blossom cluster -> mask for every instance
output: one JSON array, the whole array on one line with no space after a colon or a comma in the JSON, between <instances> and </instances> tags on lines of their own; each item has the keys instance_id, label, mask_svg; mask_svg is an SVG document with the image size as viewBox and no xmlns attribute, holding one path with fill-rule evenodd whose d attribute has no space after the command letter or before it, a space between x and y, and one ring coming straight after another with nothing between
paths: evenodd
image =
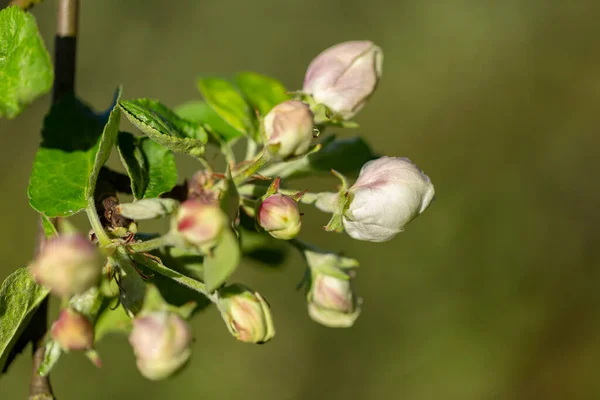
<instances>
[{"instance_id":1,"label":"blossom cluster","mask_svg":"<svg viewBox=\"0 0 600 400\"><path fill-rule=\"evenodd\" d=\"M429 177L407 158L389 156L373 157L362 166L353 185L339 171L332 171L342 181L338 191L319 193L286 189L282 180L324 149L314 138L332 127L354 127L352 119L364 107L376 88L382 75L383 51L371 41L349 41L326 49L311 62L306 72L302 89L272 107L258 118L258 134L248 138L248 157L243 163L235 163L227 152L228 169L218 174L207 165L188 182L181 197L174 196L172 191L155 198L138 198L132 203L121 204L113 210L130 223L117 229L98 230L98 223L92 225L95 230L91 238L75 232L63 233L49 240L30 268L33 277L68 304L52 327L50 338L64 351L94 351L96 317L87 306L86 296L115 296L130 320L126 325L139 371L150 380L164 379L181 369L190 358L193 334L187 320L192 312L184 305L172 306L153 289L152 274L160 274L204 295L217 307L229 333L240 342L265 344L275 336L272 309L263 295L243 285L228 282L241 257L240 242L244 240L242 217L251 219L261 235L284 241L300 250L307 264L304 281L308 314L314 321L329 327L350 327L360 315L362 299L353 290L356 260L325 251L298 239L303 227L299 203L312 204L332 215L325 230L346 233L353 239L371 242L387 242L406 229L407 224L427 209L434 197L434 187ZM163 236L147 238L137 232L137 221L165 216L171 217L170 231ZM177 125L167 121L171 114L160 107L159 121L144 129L148 116L132 119L153 140L156 127ZM187 260L182 267L169 264L170 260ZM179 125L192 126L192 122L179 118ZM96 209L87 210L95 222ZM198 156L200 147L189 153Z\"/></svg>"}]
</instances>

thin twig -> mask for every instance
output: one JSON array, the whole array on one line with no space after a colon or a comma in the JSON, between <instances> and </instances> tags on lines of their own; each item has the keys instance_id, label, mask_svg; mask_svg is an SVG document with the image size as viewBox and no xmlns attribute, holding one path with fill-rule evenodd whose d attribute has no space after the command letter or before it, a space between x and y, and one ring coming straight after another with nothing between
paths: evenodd
<instances>
[{"instance_id":1,"label":"thin twig","mask_svg":"<svg viewBox=\"0 0 600 400\"><path fill-rule=\"evenodd\" d=\"M53 103L57 102L61 97L74 95L76 51L76 40L78 24L78 0L58 0L57 22L55 44L55 78L53 92ZM38 374L38 370L44 358L44 347L42 343L47 327L48 297L42 303L32 318L35 329L33 340L33 369L30 383L29 400L48 400L55 399L50 382L49 376L42 376ZM35 252L38 253L44 245L45 237L42 224L40 219L39 228L40 232L37 237Z\"/></svg>"}]
</instances>

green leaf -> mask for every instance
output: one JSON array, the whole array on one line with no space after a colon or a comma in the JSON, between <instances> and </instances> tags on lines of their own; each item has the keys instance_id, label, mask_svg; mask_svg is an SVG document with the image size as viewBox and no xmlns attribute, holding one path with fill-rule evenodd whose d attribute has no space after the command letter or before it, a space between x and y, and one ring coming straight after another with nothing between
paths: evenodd
<instances>
[{"instance_id":1,"label":"green leaf","mask_svg":"<svg viewBox=\"0 0 600 400\"><path fill-rule=\"evenodd\" d=\"M197 280L184 275L183 274L137 252L133 256L138 265L142 265L151 271L158 273L153 275L152 282L158 289L163 299L170 305L178 309L180 314L188 313L188 317L192 312L201 310L208 306L211 302L205 295L206 291L206 286Z\"/></svg>"},{"instance_id":2,"label":"green leaf","mask_svg":"<svg viewBox=\"0 0 600 400\"><path fill-rule=\"evenodd\" d=\"M134 137L131 133L120 132L118 139L118 148L121 159L126 169L131 181L132 192L135 199L153 198L171 190L177 184L177 170L174 155L169 149L145 137Z\"/></svg>"},{"instance_id":3,"label":"green leaf","mask_svg":"<svg viewBox=\"0 0 600 400\"><path fill-rule=\"evenodd\" d=\"M115 99L113 107L109 115L108 121L104 127L98 146L87 189L87 198L90 198L94 196L94 190L96 186L97 179L101 169L108 159L113 148L115 146L119 129L121 113L119 108L115 106L119 101L122 90L119 86L115 95Z\"/></svg>"},{"instance_id":4,"label":"green leaf","mask_svg":"<svg viewBox=\"0 0 600 400\"><path fill-rule=\"evenodd\" d=\"M49 293L48 289L36 283L27 268L19 268L5 280L0 288L0 370L2 370L6 362L11 349L41 302Z\"/></svg>"},{"instance_id":5,"label":"green leaf","mask_svg":"<svg viewBox=\"0 0 600 400\"><path fill-rule=\"evenodd\" d=\"M99 341L109 333L127 333L131 330L132 324L132 319L127 314L124 308L120 304L117 308L113 309L114 305L118 305L117 299L110 299L105 302L105 305L99 314L94 326L95 342Z\"/></svg>"},{"instance_id":6,"label":"green leaf","mask_svg":"<svg viewBox=\"0 0 600 400\"><path fill-rule=\"evenodd\" d=\"M185 103L175 108L175 112L181 117L204 125L206 129L217 135L221 139L227 142L243 135L244 134L230 125L213 110L206 102L200 101L190 101L192 102Z\"/></svg>"},{"instance_id":7,"label":"green leaf","mask_svg":"<svg viewBox=\"0 0 600 400\"><path fill-rule=\"evenodd\" d=\"M176 247L167 247L156 251L156 255L161 259L164 264L169 266L172 269L186 276L202 281L204 280L204 257L196 251L188 249Z\"/></svg>"},{"instance_id":8,"label":"green leaf","mask_svg":"<svg viewBox=\"0 0 600 400\"><path fill-rule=\"evenodd\" d=\"M23 111L23 109L37 98L51 89L54 76L51 60L40 35L33 15L15 6L0 10L0 117L13 118Z\"/></svg>"},{"instance_id":9,"label":"green leaf","mask_svg":"<svg viewBox=\"0 0 600 400\"><path fill-rule=\"evenodd\" d=\"M252 106L258 110L260 114L264 117L274 106L292 98L286 92L286 90L282 83L277 80L264 75L252 72L244 72L237 75L236 82L245 97Z\"/></svg>"},{"instance_id":10,"label":"green leaf","mask_svg":"<svg viewBox=\"0 0 600 400\"><path fill-rule=\"evenodd\" d=\"M248 105L242 96L231 82L218 78L202 78L198 80L198 87L208 105L227 123L238 131L247 136L251 136L253 132L253 116Z\"/></svg>"},{"instance_id":11,"label":"green leaf","mask_svg":"<svg viewBox=\"0 0 600 400\"><path fill-rule=\"evenodd\" d=\"M132 203L122 203L117 206L117 209L120 215L133 220L144 220L160 218L170 215L176 210L179 205L179 201L169 198L150 198L138 200Z\"/></svg>"},{"instance_id":12,"label":"green leaf","mask_svg":"<svg viewBox=\"0 0 600 400\"><path fill-rule=\"evenodd\" d=\"M104 296L98 287L92 287L85 292L74 296L69 301L69 306L76 311L83 315L91 321L95 321L96 318L102 306Z\"/></svg>"},{"instance_id":13,"label":"green leaf","mask_svg":"<svg viewBox=\"0 0 600 400\"><path fill-rule=\"evenodd\" d=\"M38 373L42 376L47 376L58 361L63 353L63 351L59 343L53 340L51 340L46 343L44 353L44 357L39 369L38 368Z\"/></svg>"},{"instance_id":14,"label":"green leaf","mask_svg":"<svg viewBox=\"0 0 600 400\"><path fill-rule=\"evenodd\" d=\"M175 152L191 155L197 157L201 156L204 152L205 145L208 139L207 133L200 124L183 119L158 101L143 98L139 99L119 102L121 108L130 122L139 129L151 139L161 145L166 147Z\"/></svg>"},{"instance_id":15,"label":"green leaf","mask_svg":"<svg viewBox=\"0 0 600 400\"><path fill-rule=\"evenodd\" d=\"M356 176L364 164L376 157L364 139L358 136L336 140L334 136L329 136L321 142L322 147L319 151L312 153L305 157L289 162L277 164L260 171L261 174L268 176L279 176L282 178L296 178L308 176L323 175L331 175L331 169L335 170L345 175Z\"/></svg>"},{"instance_id":16,"label":"green leaf","mask_svg":"<svg viewBox=\"0 0 600 400\"><path fill-rule=\"evenodd\" d=\"M220 207L225 213L229 218L230 220L235 221L239 213L240 201L240 197L235 184L231 175L231 172L228 168L224 182L226 185L225 189L221 193L219 201L220 203Z\"/></svg>"},{"instance_id":17,"label":"green leaf","mask_svg":"<svg viewBox=\"0 0 600 400\"><path fill-rule=\"evenodd\" d=\"M204 274L206 290L211 293L225 283L229 276L234 272L238 265L241 257L241 253L236 234L232 230L226 229L219 243L213 250L212 254L204 258Z\"/></svg>"},{"instance_id":18,"label":"green leaf","mask_svg":"<svg viewBox=\"0 0 600 400\"><path fill-rule=\"evenodd\" d=\"M270 267L281 267L286 257L287 247L281 240L277 240L264 232L260 233L253 230L242 228L238 228L240 235L241 248L243 256L253 259Z\"/></svg>"},{"instance_id":19,"label":"green leaf","mask_svg":"<svg viewBox=\"0 0 600 400\"><path fill-rule=\"evenodd\" d=\"M87 198L93 195L98 173L108 157L117 135L120 118L120 110L114 105L103 114L97 115L86 105L73 96L66 96L53 105L44 122L42 133L42 142L35 158L28 189L30 204L33 208L49 217L72 215L87 207ZM115 105L120 95L120 88L115 97Z\"/></svg>"}]
</instances>

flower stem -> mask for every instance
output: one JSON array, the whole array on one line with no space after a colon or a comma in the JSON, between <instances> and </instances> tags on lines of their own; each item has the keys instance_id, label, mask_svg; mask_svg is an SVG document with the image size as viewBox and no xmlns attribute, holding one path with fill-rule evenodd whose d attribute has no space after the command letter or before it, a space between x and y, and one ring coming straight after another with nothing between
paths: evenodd
<instances>
[{"instance_id":1,"label":"flower stem","mask_svg":"<svg viewBox=\"0 0 600 400\"><path fill-rule=\"evenodd\" d=\"M88 206L86 210L87 215L91 225L101 246L104 247L108 246L111 242L111 240L106 233L98 216L94 198L90 197L88 200Z\"/></svg>"},{"instance_id":2,"label":"flower stem","mask_svg":"<svg viewBox=\"0 0 600 400\"><path fill-rule=\"evenodd\" d=\"M172 245L173 241L173 236L168 233L164 235L157 238L152 239L145 241L128 245L129 249L137 253L142 252L148 252L159 248L168 246Z\"/></svg>"},{"instance_id":3,"label":"flower stem","mask_svg":"<svg viewBox=\"0 0 600 400\"><path fill-rule=\"evenodd\" d=\"M241 195L253 196L257 196L262 195L261 190L263 194L267 187L261 187L256 185L250 184L246 184L238 188L238 193ZM319 198L319 193L305 192L300 200L301 203L306 204L314 204ZM296 190L282 189L280 188L277 192L285 195L292 196L296 194L301 191Z\"/></svg>"},{"instance_id":4,"label":"flower stem","mask_svg":"<svg viewBox=\"0 0 600 400\"><path fill-rule=\"evenodd\" d=\"M270 162L270 158L267 152L264 150L260 157L245 169L237 173L233 176L234 182L237 186L244 182L248 178L257 172L266 165Z\"/></svg>"},{"instance_id":5,"label":"flower stem","mask_svg":"<svg viewBox=\"0 0 600 400\"><path fill-rule=\"evenodd\" d=\"M154 271L164 276L169 278L178 283L202 294L208 298L212 303L217 303L218 299L217 293L210 293L206 290L206 286L201 282L181 274L178 272L168 268L162 264L155 261L139 253L133 255L134 260L144 265Z\"/></svg>"}]
</instances>

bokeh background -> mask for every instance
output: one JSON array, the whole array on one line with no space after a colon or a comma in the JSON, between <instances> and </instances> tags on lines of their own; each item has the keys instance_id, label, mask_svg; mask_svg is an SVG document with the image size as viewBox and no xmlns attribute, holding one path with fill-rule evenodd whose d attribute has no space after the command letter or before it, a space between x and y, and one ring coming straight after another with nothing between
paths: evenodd
<instances>
[{"instance_id":1,"label":"bokeh background","mask_svg":"<svg viewBox=\"0 0 600 400\"><path fill-rule=\"evenodd\" d=\"M463 400L600 399L600 266L599 259L600 191L598 187L600 104L600 4L597 0L468 0L410 1L204 0L200 1L106 0L82 1L77 80L77 93L97 108L106 108L118 83L124 85L124 98L155 97L172 106L199 97L194 84L199 75L231 75L244 69L279 77L290 89L300 88L307 63L325 47L349 39L372 39L385 51L384 74L378 91L358 117L360 130L377 152L411 158L433 179L438 197L428 211L391 242L376 244L353 241L345 235L327 234L320 229L328 216L307 206L302 238L361 260L357 289L364 299L363 313L354 327L346 330L327 329L309 320L302 295L293 289L303 273L302 259L294 252L282 268L268 268L246 261L235 277L263 293L272 304L277 329L275 340L263 346L244 345L231 338L214 309L205 310L194 318L194 357L186 371L166 382L152 383L139 376L125 336L109 336L98 345L105 366L98 372L81 354L72 354L60 360L52 378L59 399L264 399L268 400L351 399ZM50 103L47 95L14 121L0 120L0 255L0 280L31 259L37 215L28 206L26 188L44 114ZM1 400L26 398L31 360L22 355L0 381ZM49 0L33 9L48 47L52 52L56 1ZM299 181L299 188L333 188L334 179ZM182 157L180 178L190 175L198 165Z\"/></svg>"}]
</instances>

